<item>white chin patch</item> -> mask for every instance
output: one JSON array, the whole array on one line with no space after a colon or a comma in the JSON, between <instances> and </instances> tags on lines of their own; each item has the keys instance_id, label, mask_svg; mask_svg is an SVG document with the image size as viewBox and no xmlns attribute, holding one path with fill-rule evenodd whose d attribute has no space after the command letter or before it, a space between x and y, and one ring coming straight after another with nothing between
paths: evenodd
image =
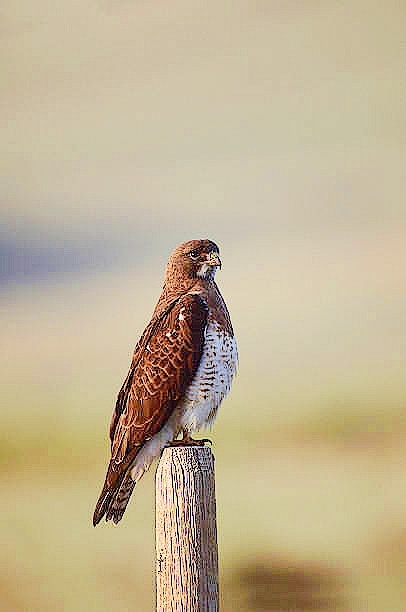
<instances>
[{"instance_id":1,"label":"white chin patch","mask_svg":"<svg viewBox=\"0 0 406 612\"><path fill-rule=\"evenodd\" d=\"M211 266L206 263L205 263L200 266L200 267L197 273L197 276L201 278L209 279L213 279L216 271L216 267L215 266Z\"/></svg>"}]
</instances>

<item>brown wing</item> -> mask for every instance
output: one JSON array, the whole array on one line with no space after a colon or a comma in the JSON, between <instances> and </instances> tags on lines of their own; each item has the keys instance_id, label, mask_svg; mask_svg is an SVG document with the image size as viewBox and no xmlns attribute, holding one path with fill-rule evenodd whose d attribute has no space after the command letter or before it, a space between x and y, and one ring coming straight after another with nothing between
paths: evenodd
<instances>
[{"instance_id":1,"label":"brown wing","mask_svg":"<svg viewBox=\"0 0 406 612\"><path fill-rule=\"evenodd\" d=\"M130 370L118 396L110 427L111 451L112 455L106 477L106 481L95 512L98 521L106 511L115 491L120 484L127 468L144 442L160 430L195 374L201 357L208 312L208 307L202 298L195 294L187 294L172 302L169 307L151 322L144 332L135 349Z\"/></svg>"},{"instance_id":2,"label":"brown wing","mask_svg":"<svg viewBox=\"0 0 406 612\"><path fill-rule=\"evenodd\" d=\"M208 309L201 297L195 294L187 294L177 301L155 321L148 326L135 350L129 374L118 396L110 427L112 457L117 463L123 460L131 449L141 445L159 431L195 374L202 352Z\"/></svg>"}]
</instances>

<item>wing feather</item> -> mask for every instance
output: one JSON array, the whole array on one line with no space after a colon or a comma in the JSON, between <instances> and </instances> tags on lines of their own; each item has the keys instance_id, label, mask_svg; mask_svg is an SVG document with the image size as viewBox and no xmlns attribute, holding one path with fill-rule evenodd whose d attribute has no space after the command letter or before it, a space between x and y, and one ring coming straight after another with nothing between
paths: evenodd
<instances>
[{"instance_id":1,"label":"wing feather","mask_svg":"<svg viewBox=\"0 0 406 612\"><path fill-rule=\"evenodd\" d=\"M94 521L98 522L107 511L122 480L128 467L143 444L160 430L190 383L197 369L202 354L208 311L207 303L198 294L185 294L173 302L162 312L152 319L135 348L129 372L118 395L110 426L111 458L104 487L95 511Z\"/></svg>"},{"instance_id":2,"label":"wing feather","mask_svg":"<svg viewBox=\"0 0 406 612\"><path fill-rule=\"evenodd\" d=\"M201 357L208 310L204 300L196 294L187 294L175 303L156 321L152 321L135 349L130 371L118 397L110 431L112 451L112 458L118 461L121 456L136 446L141 445L159 431L195 374ZM126 441L124 450L123 445L124 437Z\"/></svg>"}]
</instances>

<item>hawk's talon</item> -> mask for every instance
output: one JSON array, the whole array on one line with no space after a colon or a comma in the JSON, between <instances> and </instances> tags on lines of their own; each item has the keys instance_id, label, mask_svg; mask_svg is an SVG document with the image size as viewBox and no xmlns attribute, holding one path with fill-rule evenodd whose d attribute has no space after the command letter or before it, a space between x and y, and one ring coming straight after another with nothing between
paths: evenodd
<instances>
[{"instance_id":1,"label":"hawk's talon","mask_svg":"<svg viewBox=\"0 0 406 612\"><path fill-rule=\"evenodd\" d=\"M204 446L206 442L212 445L212 441L211 440L206 438L197 440L198 439L193 439L192 437L184 435L183 439L178 440L174 440L167 445L176 447L183 446Z\"/></svg>"},{"instance_id":2,"label":"hawk's talon","mask_svg":"<svg viewBox=\"0 0 406 612\"><path fill-rule=\"evenodd\" d=\"M212 440L205 438L203 439L202 439L198 442L201 442L203 446L206 443L208 443L211 447L213 444Z\"/></svg>"}]
</instances>

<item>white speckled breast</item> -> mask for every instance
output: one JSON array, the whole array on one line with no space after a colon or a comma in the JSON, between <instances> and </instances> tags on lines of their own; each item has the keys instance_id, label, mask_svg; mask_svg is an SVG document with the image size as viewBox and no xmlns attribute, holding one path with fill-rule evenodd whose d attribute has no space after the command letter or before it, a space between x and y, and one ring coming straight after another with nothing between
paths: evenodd
<instances>
[{"instance_id":1,"label":"white speckled breast","mask_svg":"<svg viewBox=\"0 0 406 612\"><path fill-rule=\"evenodd\" d=\"M230 390L238 359L237 345L234 337L230 336L218 323L209 318L205 336L205 342L202 356L195 376L187 391L179 408L183 414L180 421L182 427L192 433L212 424L216 417L218 408L221 402Z\"/></svg>"}]
</instances>

